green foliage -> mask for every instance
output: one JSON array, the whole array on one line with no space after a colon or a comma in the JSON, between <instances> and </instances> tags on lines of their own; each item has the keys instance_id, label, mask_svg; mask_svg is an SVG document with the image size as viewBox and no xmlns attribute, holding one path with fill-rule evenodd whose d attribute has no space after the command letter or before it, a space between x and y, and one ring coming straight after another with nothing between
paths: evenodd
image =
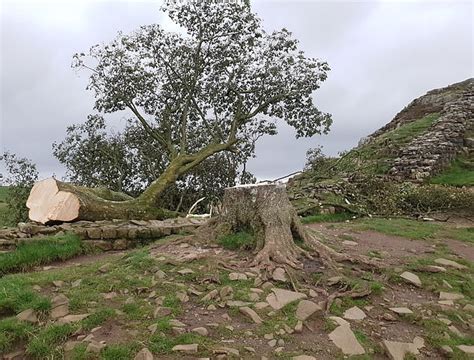
<instances>
[{"instance_id":1,"label":"green foliage","mask_svg":"<svg viewBox=\"0 0 474 360\"><path fill-rule=\"evenodd\" d=\"M255 246L255 237L248 232L242 231L241 232L233 233L225 235L220 236L218 239L219 244L223 246L224 248L232 250L236 250L240 249L245 250L252 250Z\"/></svg>"},{"instance_id":2,"label":"green foliage","mask_svg":"<svg viewBox=\"0 0 474 360\"><path fill-rule=\"evenodd\" d=\"M39 174L34 163L30 160L26 158L19 158L14 154L7 152L5 152L0 158L4 162L8 175L5 179L5 183L9 185L8 191L2 190L2 199L6 202L8 210L8 214L5 218L5 215L2 216L4 224L11 226L21 221L26 221L28 218L28 210L26 206L26 201L29 195L32 186L38 179Z\"/></svg>"},{"instance_id":3,"label":"green foliage","mask_svg":"<svg viewBox=\"0 0 474 360\"><path fill-rule=\"evenodd\" d=\"M474 186L474 159L470 158L460 155L451 163L450 167L443 171L439 174L431 178L430 182L434 184L442 184L456 186Z\"/></svg>"},{"instance_id":4,"label":"green foliage","mask_svg":"<svg viewBox=\"0 0 474 360\"><path fill-rule=\"evenodd\" d=\"M67 234L61 236L37 239L18 244L17 248L14 251L0 254L0 275L16 271L23 271L38 265L46 264L58 260L65 260L86 252L82 242L76 235Z\"/></svg>"},{"instance_id":5,"label":"green foliage","mask_svg":"<svg viewBox=\"0 0 474 360\"><path fill-rule=\"evenodd\" d=\"M302 218L301 222L305 224L315 223L326 222L343 222L349 220L353 220L353 215L346 212L341 212L343 213L327 214L319 214L307 216Z\"/></svg>"}]
</instances>

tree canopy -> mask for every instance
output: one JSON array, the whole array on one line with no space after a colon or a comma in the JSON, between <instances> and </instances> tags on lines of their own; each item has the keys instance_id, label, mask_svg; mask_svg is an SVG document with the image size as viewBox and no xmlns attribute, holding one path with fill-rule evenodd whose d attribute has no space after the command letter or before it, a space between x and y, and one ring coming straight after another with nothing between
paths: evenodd
<instances>
[{"instance_id":1,"label":"tree canopy","mask_svg":"<svg viewBox=\"0 0 474 360\"><path fill-rule=\"evenodd\" d=\"M236 2L169 2L162 8L181 29L178 33L165 31L159 24L146 25L129 34L120 34L110 43L93 46L87 54L83 53L74 55L73 67L91 69L89 88L95 95L95 109L106 114L127 109L134 115L146 133L160 144L168 165L159 180L142 194L152 201L168 185L212 155L222 151L249 154L259 136L276 134L276 120L283 120L295 129L297 136L310 136L327 131L331 123L331 116L317 109L313 102L312 94L326 78L329 67L326 62L306 56L298 47L298 42L286 28L269 33L264 30L258 17L247 5Z\"/></svg>"}]
</instances>

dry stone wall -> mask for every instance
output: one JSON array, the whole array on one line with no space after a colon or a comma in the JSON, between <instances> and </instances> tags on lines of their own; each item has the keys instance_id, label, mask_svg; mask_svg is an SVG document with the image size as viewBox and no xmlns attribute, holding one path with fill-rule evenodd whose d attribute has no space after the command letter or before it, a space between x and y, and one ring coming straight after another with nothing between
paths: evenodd
<instances>
[{"instance_id":1,"label":"dry stone wall","mask_svg":"<svg viewBox=\"0 0 474 360\"><path fill-rule=\"evenodd\" d=\"M431 127L428 131L412 140L410 144L402 149L389 172L389 176L402 180L408 180L421 181L426 178L434 175L445 169L458 154L464 152L472 155L474 148L474 139L468 137L468 134L474 131L474 81L473 79L458 98L445 104L440 117Z\"/></svg>"},{"instance_id":2,"label":"dry stone wall","mask_svg":"<svg viewBox=\"0 0 474 360\"><path fill-rule=\"evenodd\" d=\"M96 222L84 221L47 226L36 223L19 223L17 228L0 229L0 251L8 251L14 249L20 242L37 241L46 236L55 236L67 233L71 233L75 234L92 246L97 247L105 251L112 250L122 250L163 237L173 234L177 234L185 232L191 232L206 221L202 219L184 218L162 220L150 220L146 221L138 220L123 221L119 220L111 221L98 221Z\"/></svg>"}]
</instances>

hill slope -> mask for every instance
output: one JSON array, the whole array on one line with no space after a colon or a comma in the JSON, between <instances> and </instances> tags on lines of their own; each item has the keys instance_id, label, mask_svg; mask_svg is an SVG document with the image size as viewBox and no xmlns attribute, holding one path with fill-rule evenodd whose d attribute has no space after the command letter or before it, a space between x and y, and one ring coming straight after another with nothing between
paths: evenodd
<instances>
[{"instance_id":1,"label":"hill slope","mask_svg":"<svg viewBox=\"0 0 474 360\"><path fill-rule=\"evenodd\" d=\"M329 198L323 195L323 200L334 202L334 196L341 192L340 183L351 182L355 179L373 176L400 182L430 183L460 186L474 186L474 79L470 79L443 88L433 90L414 100L394 117L389 123L360 141L359 145L337 158L328 158L317 161L303 173L290 180L288 187L290 196L297 202L304 202L302 198L314 198L314 194L329 193Z\"/></svg>"}]
</instances>

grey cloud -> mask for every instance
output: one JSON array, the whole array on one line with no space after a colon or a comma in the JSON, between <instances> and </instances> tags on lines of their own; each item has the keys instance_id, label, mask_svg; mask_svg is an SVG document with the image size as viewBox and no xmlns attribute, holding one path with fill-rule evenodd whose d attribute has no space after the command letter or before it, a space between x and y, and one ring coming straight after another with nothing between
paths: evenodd
<instances>
[{"instance_id":1,"label":"grey cloud","mask_svg":"<svg viewBox=\"0 0 474 360\"><path fill-rule=\"evenodd\" d=\"M333 114L334 123L329 135L295 140L293 129L281 125L278 136L262 139L257 146L257 158L250 161L249 168L260 178L274 178L303 168L306 150L319 144L330 154L352 147L358 140L386 123L412 99L432 89L465 79L473 74L472 4L468 2L450 1L387 2L323 1L283 1L255 0L252 8L263 18L265 29L270 30L286 27L300 40L301 47L308 55L327 60L332 69L327 80L315 95L315 101L321 110ZM74 73L70 66L72 53L88 49L93 44L112 39L118 30L128 32L144 24L164 21L156 1L101 1L3 0L1 7L1 52L0 147L31 158L37 162L43 176L64 171L51 155L51 142L62 139L67 125L83 121L94 105L92 94L86 91L87 73ZM125 114L119 114L111 118L111 125L119 127Z\"/></svg>"}]
</instances>

